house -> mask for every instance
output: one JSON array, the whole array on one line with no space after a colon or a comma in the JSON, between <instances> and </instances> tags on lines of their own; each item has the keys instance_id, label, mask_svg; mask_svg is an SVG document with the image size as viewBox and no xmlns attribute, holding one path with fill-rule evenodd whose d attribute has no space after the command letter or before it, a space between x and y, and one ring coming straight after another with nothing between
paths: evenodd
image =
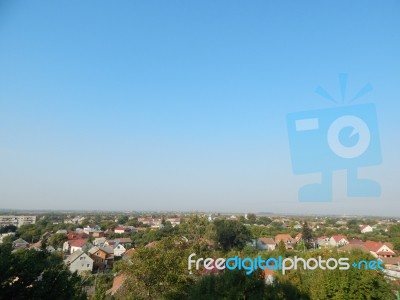
<instances>
[{"instance_id":1,"label":"house","mask_svg":"<svg viewBox=\"0 0 400 300\"><path fill-rule=\"evenodd\" d=\"M175 225L180 225L180 218L169 218L165 220L168 222L170 222L173 227L177 226Z\"/></svg>"},{"instance_id":2,"label":"house","mask_svg":"<svg viewBox=\"0 0 400 300\"><path fill-rule=\"evenodd\" d=\"M132 243L132 242L131 238L118 238L114 241L117 242L122 245L126 248L127 248L131 247Z\"/></svg>"},{"instance_id":3,"label":"house","mask_svg":"<svg viewBox=\"0 0 400 300\"><path fill-rule=\"evenodd\" d=\"M102 237L98 237L100 238L95 238L93 241L93 245L96 246L103 246L106 242L106 238Z\"/></svg>"},{"instance_id":4,"label":"house","mask_svg":"<svg viewBox=\"0 0 400 300\"><path fill-rule=\"evenodd\" d=\"M114 250L114 256L116 256L121 257L126 251L127 250L122 244L118 243L119 244L116 244L113 250Z\"/></svg>"},{"instance_id":5,"label":"house","mask_svg":"<svg viewBox=\"0 0 400 300\"><path fill-rule=\"evenodd\" d=\"M98 269L103 270L107 268L112 268L112 267L114 260L114 252L113 248L108 246L104 247L96 247L98 246L91 248L88 252L90 257L92 258L94 262L93 264L93 268L97 270Z\"/></svg>"},{"instance_id":6,"label":"house","mask_svg":"<svg viewBox=\"0 0 400 300\"><path fill-rule=\"evenodd\" d=\"M395 256L395 252L391 249L392 245L388 243L377 242L367 240L363 245L373 256L378 258L389 257L393 257Z\"/></svg>"},{"instance_id":7,"label":"house","mask_svg":"<svg viewBox=\"0 0 400 300\"><path fill-rule=\"evenodd\" d=\"M74 231L73 232L69 232L67 235L68 240L84 239L88 238L88 235L83 232L84 231L80 232Z\"/></svg>"},{"instance_id":8,"label":"house","mask_svg":"<svg viewBox=\"0 0 400 300\"><path fill-rule=\"evenodd\" d=\"M337 235L333 235L329 240L330 245L336 247L340 247L349 244L348 240L347 239L344 235L339 234Z\"/></svg>"},{"instance_id":9,"label":"house","mask_svg":"<svg viewBox=\"0 0 400 300\"><path fill-rule=\"evenodd\" d=\"M331 247L329 246L331 246L329 241L330 239L329 237L325 236L321 236L317 238L317 243L319 248Z\"/></svg>"},{"instance_id":10,"label":"house","mask_svg":"<svg viewBox=\"0 0 400 300\"><path fill-rule=\"evenodd\" d=\"M101 232L101 228L97 225L93 226L92 227L88 225L89 226L84 227L83 230L87 235L91 235L95 232Z\"/></svg>"},{"instance_id":11,"label":"house","mask_svg":"<svg viewBox=\"0 0 400 300\"><path fill-rule=\"evenodd\" d=\"M93 261L87 254L80 250L77 250L72 254L65 259L64 261L67 266L72 273L76 271L79 274L84 271L89 271L91 272L93 268Z\"/></svg>"},{"instance_id":12,"label":"house","mask_svg":"<svg viewBox=\"0 0 400 300\"><path fill-rule=\"evenodd\" d=\"M117 293L123 289L125 281L126 281L127 277L126 275L122 274L114 277L113 283L112 287L108 290L106 291L106 295L109 296L113 296Z\"/></svg>"},{"instance_id":13,"label":"house","mask_svg":"<svg viewBox=\"0 0 400 300\"><path fill-rule=\"evenodd\" d=\"M300 224L296 224L293 228L297 230L301 230L303 226Z\"/></svg>"},{"instance_id":14,"label":"house","mask_svg":"<svg viewBox=\"0 0 400 300\"><path fill-rule=\"evenodd\" d=\"M294 239L295 239L296 243L301 239L303 238L303 234L302 233L298 233Z\"/></svg>"},{"instance_id":15,"label":"house","mask_svg":"<svg viewBox=\"0 0 400 300\"><path fill-rule=\"evenodd\" d=\"M66 242L69 244L69 251L71 254L78 250L85 251L91 248L92 246L88 241L87 239L79 239L75 240L71 240Z\"/></svg>"},{"instance_id":16,"label":"house","mask_svg":"<svg viewBox=\"0 0 400 300\"><path fill-rule=\"evenodd\" d=\"M365 243L361 240L357 239L350 239L349 242L350 245L361 245Z\"/></svg>"},{"instance_id":17,"label":"house","mask_svg":"<svg viewBox=\"0 0 400 300\"><path fill-rule=\"evenodd\" d=\"M275 271L273 270L269 270L271 269L267 268L261 272L263 272L263 274L264 280L267 285L272 285L274 281L275 273Z\"/></svg>"},{"instance_id":18,"label":"house","mask_svg":"<svg viewBox=\"0 0 400 300\"><path fill-rule=\"evenodd\" d=\"M29 247L29 243L24 240L20 238L18 238L18 239L12 242L12 245L13 249L22 249L27 248Z\"/></svg>"},{"instance_id":19,"label":"house","mask_svg":"<svg viewBox=\"0 0 400 300\"><path fill-rule=\"evenodd\" d=\"M161 227L162 223L162 219L158 218L138 218L138 222L139 222L145 225L148 225L157 227Z\"/></svg>"},{"instance_id":20,"label":"house","mask_svg":"<svg viewBox=\"0 0 400 300\"><path fill-rule=\"evenodd\" d=\"M261 250L265 250L270 251L275 250L276 244L273 238L264 237L256 240L256 249Z\"/></svg>"},{"instance_id":21,"label":"house","mask_svg":"<svg viewBox=\"0 0 400 300\"><path fill-rule=\"evenodd\" d=\"M128 249L122 256L122 259L125 260L129 260L132 256L135 251L135 249L134 248L130 248L132 249Z\"/></svg>"},{"instance_id":22,"label":"house","mask_svg":"<svg viewBox=\"0 0 400 300\"><path fill-rule=\"evenodd\" d=\"M360 225L360 232L364 234L365 233L373 232L373 228L369 225Z\"/></svg>"},{"instance_id":23,"label":"house","mask_svg":"<svg viewBox=\"0 0 400 300\"><path fill-rule=\"evenodd\" d=\"M15 234L15 232L8 232L10 233L6 233L0 234L0 244L4 243L3 242L3 239L8 236L14 236Z\"/></svg>"},{"instance_id":24,"label":"house","mask_svg":"<svg viewBox=\"0 0 400 300\"><path fill-rule=\"evenodd\" d=\"M400 257L383 257L378 259L381 261L385 264L385 268L393 269L398 270L400 271Z\"/></svg>"},{"instance_id":25,"label":"house","mask_svg":"<svg viewBox=\"0 0 400 300\"><path fill-rule=\"evenodd\" d=\"M286 249L294 249L296 242L296 240L292 238L289 234L279 234L275 236L275 239L276 245L279 245L280 242L283 241L285 245Z\"/></svg>"},{"instance_id":26,"label":"house","mask_svg":"<svg viewBox=\"0 0 400 300\"><path fill-rule=\"evenodd\" d=\"M118 226L114 229L114 233L117 234L129 233L131 231L127 228L122 226Z\"/></svg>"}]
</instances>

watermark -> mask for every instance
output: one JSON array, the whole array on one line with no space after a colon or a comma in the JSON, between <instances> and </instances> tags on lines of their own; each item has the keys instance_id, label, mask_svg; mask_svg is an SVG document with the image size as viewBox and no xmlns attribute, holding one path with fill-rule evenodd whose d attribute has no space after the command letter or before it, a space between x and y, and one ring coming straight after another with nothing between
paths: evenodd
<instances>
[{"instance_id":1,"label":"watermark","mask_svg":"<svg viewBox=\"0 0 400 300\"><path fill-rule=\"evenodd\" d=\"M338 170L347 170L347 196L352 197L378 197L382 194L380 184L372 180L358 178L358 168L379 165L382 161L376 109L374 103L362 104L352 104L358 99L372 90L372 85L366 84L351 100L345 101L347 74L340 74L339 79L342 97L342 101L336 101L323 87L318 87L316 92L326 99L340 106L329 109L292 113L287 115L287 123L293 172L297 175L316 173L321 173L321 183L306 185L299 190L299 201L321 202L332 201L332 172Z\"/></svg>"},{"instance_id":2,"label":"watermark","mask_svg":"<svg viewBox=\"0 0 400 300\"><path fill-rule=\"evenodd\" d=\"M196 253L191 253L188 258L188 269L191 273L192 269L198 270L202 269L209 270L219 270L221 271L225 269L232 270L245 270L247 275L248 275L258 269L275 271L280 270L283 275L290 270L304 269L305 270L314 270L318 269L325 270L333 270L337 269L342 270L348 270L352 267L359 270L383 270L383 263L379 260L361 260L350 264L350 259L345 257L337 259L335 258L323 259L320 255L316 258L310 258L306 259L295 256L292 258L284 258L280 256L276 258L272 257L265 260L260 257L252 258L247 257L243 258L236 256L228 258L202 258L202 257L195 259Z\"/></svg>"}]
</instances>

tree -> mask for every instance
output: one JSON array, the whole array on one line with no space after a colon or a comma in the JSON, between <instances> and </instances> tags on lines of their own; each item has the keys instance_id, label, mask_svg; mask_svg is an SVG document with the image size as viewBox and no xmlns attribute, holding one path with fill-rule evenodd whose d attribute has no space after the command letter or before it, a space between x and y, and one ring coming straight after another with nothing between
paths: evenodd
<instances>
[{"instance_id":1,"label":"tree","mask_svg":"<svg viewBox=\"0 0 400 300\"><path fill-rule=\"evenodd\" d=\"M350 269L342 270L338 268L331 270L326 269L304 270L300 268L290 271L284 275L279 275L278 281L282 283L291 283L302 293L307 293L310 300L323 299L330 299L337 300L346 299L350 300L367 299L395 299L391 289L390 285L386 280L383 273L379 271L354 268L350 265ZM325 260L332 258L337 260L341 257L338 253L326 251L305 252L304 259L312 258L316 258L320 256ZM363 260L369 261L374 258L370 254L359 251L354 251L345 255L352 262Z\"/></svg>"},{"instance_id":2,"label":"tree","mask_svg":"<svg viewBox=\"0 0 400 300\"><path fill-rule=\"evenodd\" d=\"M255 224L257 219L256 215L254 213L251 213L247 214L247 223L250 224Z\"/></svg>"},{"instance_id":3,"label":"tree","mask_svg":"<svg viewBox=\"0 0 400 300\"><path fill-rule=\"evenodd\" d=\"M12 225L8 225L4 226L0 226L0 234L3 233L16 232L17 228L16 226Z\"/></svg>"},{"instance_id":4,"label":"tree","mask_svg":"<svg viewBox=\"0 0 400 300\"><path fill-rule=\"evenodd\" d=\"M187 259L190 253L190 244L186 243L180 238L175 237L173 238L169 237L161 240L153 247L149 248L141 247L136 249L133 255L129 261L125 261L121 267L123 273L127 275L125 294L121 296L124 299L128 298L141 299L163 299L174 296L177 300L183 297L185 288L192 280L188 270Z\"/></svg>"},{"instance_id":5,"label":"tree","mask_svg":"<svg viewBox=\"0 0 400 300\"><path fill-rule=\"evenodd\" d=\"M302 238L304 241L305 245L309 250L312 246L313 238L312 231L308 225L307 221L305 221L302 228Z\"/></svg>"},{"instance_id":6,"label":"tree","mask_svg":"<svg viewBox=\"0 0 400 300\"><path fill-rule=\"evenodd\" d=\"M44 299L86 299L86 295L81 288L81 281L78 275L70 273L62 261L62 257L51 254L45 251L27 250L20 250L12 253L11 245L0 245L0 299L31 299L35 300Z\"/></svg>"},{"instance_id":7,"label":"tree","mask_svg":"<svg viewBox=\"0 0 400 300\"><path fill-rule=\"evenodd\" d=\"M286 252L286 248L285 244L283 240L281 240L278 244L278 253L279 255L284 256Z\"/></svg>"},{"instance_id":8,"label":"tree","mask_svg":"<svg viewBox=\"0 0 400 300\"><path fill-rule=\"evenodd\" d=\"M62 247L64 242L68 240L67 235L62 233L58 233L54 234L49 238L48 243L56 249Z\"/></svg>"},{"instance_id":9,"label":"tree","mask_svg":"<svg viewBox=\"0 0 400 300\"><path fill-rule=\"evenodd\" d=\"M256 224L261 225L267 225L271 223L273 221L270 218L263 216L259 218L256 222Z\"/></svg>"},{"instance_id":10,"label":"tree","mask_svg":"<svg viewBox=\"0 0 400 300\"><path fill-rule=\"evenodd\" d=\"M248 275L242 270L226 270L220 274L204 276L193 285L190 288L188 293L189 295L188 299L200 300L203 299L264 299L265 283L262 277L262 273L259 269Z\"/></svg>"},{"instance_id":11,"label":"tree","mask_svg":"<svg viewBox=\"0 0 400 300\"><path fill-rule=\"evenodd\" d=\"M238 221L234 220L228 220L218 219L214 221L215 231L215 241L224 251L228 251L234 248L241 250L251 238L250 231L242 224Z\"/></svg>"},{"instance_id":12,"label":"tree","mask_svg":"<svg viewBox=\"0 0 400 300\"><path fill-rule=\"evenodd\" d=\"M180 233L192 241L196 241L204 237L205 234L209 225L207 218L201 217L197 215L193 216L192 216L185 222L180 224L179 229Z\"/></svg>"}]
</instances>

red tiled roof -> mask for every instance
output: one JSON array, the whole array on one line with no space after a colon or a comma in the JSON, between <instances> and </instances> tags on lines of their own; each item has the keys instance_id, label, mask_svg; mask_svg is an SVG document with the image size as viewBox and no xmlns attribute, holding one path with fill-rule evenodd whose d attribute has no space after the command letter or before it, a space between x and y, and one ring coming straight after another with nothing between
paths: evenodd
<instances>
[{"instance_id":1,"label":"red tiled roof","mask_svg":"<svg viewBox=\"0 0 400 300\"><path fill-rule=\"evenodd\" d=\"M351 239L350 241L349 239L349 244L354 245L362 245L364 242L361 240L355 239Z\"/></svg>"},{"instance_id":2,"label":"red tiled roof","mask_svg":"<svg viewBox=\"0 0 400 300\"><path fill-rule=\"evenodd\" d=\"M133 248L129 249L122 255L126 257L131 257L135 251L135 249Z\"/></svg>"},{"instance_id":3,"label":"red tiled roof","mask_svg":"<svg viewBox=\"0 0 400 300\"><path fill-rule=\"evenodd\" d=\"M395 255L394 252L388 251L380 251L375 253L378 255L385 256L393 256Z\"/></svg>"},{"instance_id":4,"label":"red tiled roof","mask_svg":"<svg viewBox=\"0 0 400 300\"><path fill-rule=\"evenodd\" d=\"M365 242L364 245L369 251L376 252L383 246L383 243L372 241L369 240Z\"/></svg>"},{"instance_id":5,"label":"red tiled roof","mask_svg":"<svg viewBox=\"0 0 400 300\"><path fill-rule=\"evenodd\" d=\"M87 242L87 240L85 239L78 239L76 240L71 240L69 243L71 247L80 247L84 246Z\"/></svg>"},{"instance_id":6,"label":"red tiled roof","mask_svg":"<svg viewBox=\"0 0 400 300\"><path fill-rule=\"evenodd\" d=\"M127 278L127 276L123 274L121 275L119 275L114 278L112 288L106 291L106 294L109 295L114 295L122 286Z\"/></svg>"},{"instance_id":7,"label":"red tiled roof","mask_svg":"<svg viewBox=\"0 0 400 300\"><path fill-rule=\"evenodd\" d=\"M345 239L347 241L348 241L346 237L346 236L339 234L337 235L333 235L332 238L336 241L334 242L339 242L340 240Z\"/></svg>"},{"instance_id":8,"label":"red tiled roof","mask_svg":"<svg viewBox=\"0 0 400 300\"><path fill-rule=\"evenodd\" d=\"M279 243L279 242L283 240L285 242L289 241L287 240L294 241L295 241L291 236L290 234L278 234L277 236L276 234L275 241L278 245Z\"/></svg>"}]
</instances>

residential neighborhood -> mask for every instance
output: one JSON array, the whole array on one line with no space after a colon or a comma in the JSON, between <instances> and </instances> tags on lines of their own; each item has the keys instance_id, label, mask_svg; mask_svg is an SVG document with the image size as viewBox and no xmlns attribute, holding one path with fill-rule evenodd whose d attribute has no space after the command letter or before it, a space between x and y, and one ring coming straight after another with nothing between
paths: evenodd
<instances>
[{"instance_id":1,"label":"residential neighborhood","mask_svg":"<svg viewBox=\"0 0 400 300\"><path fill-rule=\"evenodd\" d=\"M177 236L185 243L195 242L206 247L207 251L214 251L218 249L218 241L204 233L198 236L188 226L194 219L211 228L220 222L236 222L249 232L250 236L243 251L267 257L285 252L287 256L299 253L325 251L334 251L340 255L349 255L354 252L364 253L380 261L386 266L384 276L390 282L400 282L400 231L396 233L400 225L400 221L395 219L371 218L360 218L281 216L277 215L259 216L252 214L225 215L216 213L197 216L192 214L154 214L150 216L137 214L105 215L70 215L66 214L34 216L30 219L36 219L35 224L25 224L19 227L15 225L15 218L9 218L10 224L2 224L1 242L11 242L13 251L45 251L54 255L60 255L65 265L71 273L75 273L84 278L88 276L110 278L103 282L106 288L106 295L110 297L126 291L126 282L130 277L126 274L119 273L120 265L135 259L136 254L147 249L157 249L162 241L169 236ZM279 274L275 271L266 269L263 273L264 282L271 285ZM86 291L90 294L96 295L96 286L88 286ZM217 270L211 271L204 270L199 276L218 274ZM42 228L39 232L34 228Z\"/></svg>"}]
</instances>

